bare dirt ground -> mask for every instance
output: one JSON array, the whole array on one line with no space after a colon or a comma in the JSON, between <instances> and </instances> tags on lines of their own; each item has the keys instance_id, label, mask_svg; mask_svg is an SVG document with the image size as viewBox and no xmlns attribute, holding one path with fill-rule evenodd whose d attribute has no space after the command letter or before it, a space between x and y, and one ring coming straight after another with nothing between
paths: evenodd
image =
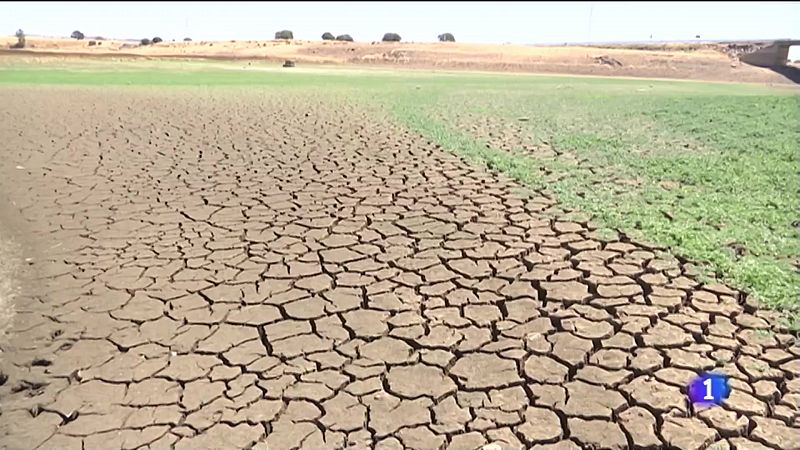
<instances>
[{"instance_id":1,"label":"bare dirt ground","mask_svg":"<svg viewBox=\"0 0 800 450\"><path fill-rule=\"evenodd\" d=\"M0 119L28 126L1 128L0 194L13 200L27 227L22 239L36 242L41 254L33 261L40 278L20 294L8 342L2 343L0 446L7 448L292 448L473 449L492 442L502 448L701 449L717 441L722 448L797 449L800 349L766 312L755 310L743 294L719 284L703 285L687 274L679 262L639 243L600 240L589 224L547 218L560 211L550 198L519 195L519 184L473 166L345 100L245 91L139 89L114 92L98 88L5 88L0 91ZM714 368L731 376L732 395L723 407L698 410L688 403L683 390L695 372Z\"/></svg>"},{"instance_id":2,"label":"bare dirt ground","mask_svg":"<svg viewBox=\"0 0 800 450\"><path fill-rule=\"evenodd\" d=\"M437 69L452 69L638 77L791 84L792 80L771 70L742 64L725 53L724 47L715 45L685 45L679 44L634 48L608 47L497 45L452 43L405 43L310 41L227 41L163 42L156 45L140 46L138 42L111 40L98 41L100 45L89 46L90 39L81 40L48 38L29 38L26 53L106 57L197 58L230 59L258 59L281 62L289 58L299 63L380 66ZM0 48L6 49L17 40L12 37L2 37L0 41ZM20 51L2 50L6 53Z\"/></svg>"},{"instance_id":3,"label":"bare dirt ground","mask_svg":"<svg viewBox=\"0 0 800 450\"><path fill-rule=\"evenodd\" d=\"M19 287L16 284L20 268L19 249L16 243L5 229L0 229L0 340L4 339L6 330L10 324L13 317L14 306L14 300Z\"/></svg>"}]
</instances>

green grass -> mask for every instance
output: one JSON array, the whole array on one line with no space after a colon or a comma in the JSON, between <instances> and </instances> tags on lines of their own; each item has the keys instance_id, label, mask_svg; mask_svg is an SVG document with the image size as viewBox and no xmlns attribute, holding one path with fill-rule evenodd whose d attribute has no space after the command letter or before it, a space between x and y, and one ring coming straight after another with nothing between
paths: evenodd
<instances>
[{"instance_id":1,"label":"green grass","mask_svg":"<svg viewBox=\"0 0 800 450\"><path fill-rule=\"evenodd\" d=\"M396 107L398 117L436 142L511 175L534 188L553 194L564 206L591 213L595 221L632 236L669 247L675 253L700 264L706 272L752 293L766 306L782 309L797 317L799 276L792 264L800 255L800 241L797 226L800 104L798 97L779 93L759 93L734 85L707 89L702 85L680 87L655 85L646 92L622 88L627 82L620 81L602 86L575 86L561 93L551 85L531 85L527 91L495 90L487 93L456 87L433 96L421 95ZM549 143L552 147L586 161L585 165L486 148L485 144L452 125L453 111L466 111L519 124L534 141ZM638 181L638 186L622 186L612 181L614 177ZM559 175L558 181L543 178L542 168ZM526 122L516 121L521 116L532 118Z\"/></svg>"},{"instance_id":2,"label":"green grass","mask_svg":"<svg viewBox=\"0 0 800 450\"><path fill-rule=\"evenodd\" d=\"M344 94L362 102L386 108L399 121L449 150L505 173L535 189L546 191L556 197L563 206L592 214L594 223L670 248L672 252L701 264L709 273L756 296L766 306L787 311L790 317L798 318L800 276L792 264L800 259L800 237L798 233L798 169L800 165L800 98L791 91L756 85L578 77L371 71L356 71L328 68L276 70L260 62L241 70L246 63L154 62L114 63L92 61L57 65L0 64L0 85L208 86L298 90ZM563 159L549 160L534 155L489 148L478 137L456 128L453 113L466 111L478 118L484 116L518 124L534 142L545 142L560 151L586 161L578 166ZM612 181L614 177L638 181L637 186L622 186ZM558 175L558 181L541 176L543 168ZM516 121L522 116L531 118L526 122Z\"/></svg>"}]
</instances>

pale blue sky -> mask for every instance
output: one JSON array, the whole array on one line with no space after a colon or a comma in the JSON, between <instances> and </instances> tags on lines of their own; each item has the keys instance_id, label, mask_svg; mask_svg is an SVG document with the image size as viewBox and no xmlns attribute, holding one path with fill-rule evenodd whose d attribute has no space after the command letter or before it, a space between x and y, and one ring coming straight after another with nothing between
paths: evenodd
<instances>
[{"instance_id":1,"label":"pale blue sky","mask_svg":"<svg viewBox=\"0 0 800 450\"><path fill-rule=\"evenodd\" d=\"M189 36L196 40L270 39L278 29L292 29L296 39L318 39L325 30L336 34L349 33L357 40L366 41L379 40L384 32L397 32L407 41L434 41L441 32L451 32L462 42L538 44L576 42L644 41L680 40L692 40L699 34L703 40L739 39L800 38L800 2L462 2L209 2L0 2L0 34L12 35L20 27L29 35L68 36L75 28L90 36L102 36L112 38L136 38L159 36L166 40Z\"/></svg>"}]
</instances>

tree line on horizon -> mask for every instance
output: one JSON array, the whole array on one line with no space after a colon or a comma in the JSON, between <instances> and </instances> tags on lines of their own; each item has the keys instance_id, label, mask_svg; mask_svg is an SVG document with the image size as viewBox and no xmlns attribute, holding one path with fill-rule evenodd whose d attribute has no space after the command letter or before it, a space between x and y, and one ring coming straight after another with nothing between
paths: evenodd
<instances>
[{"instance_id":1,"label":"tree line on horizon","mask_svg":"<svg viewBox=\"0 0 800 450\"><path fill-rule=\"evenodd\" d=\"M335 36L329 32L322 33L321 40L330 41L332 40L354 42L353 38L348 34L346 34ZM293 33L289 30L282 30L275 33L275 40L293 40ZM400 42L402 38L399 34L392 32L383 34L382 42ZM437 39L441 42L455 42L455 36L451 33L444 33L437 36Z\"/></svg>"},{"instance_id":2,"label":"tree line on horizon","mask_svg":"<svg viewBox=\"0 0 800 450\"><path fill-rule=\"evenodd\" d=\"M322 34L321 39L325 41L335 41L354 42L354 39L348 34L334 35L328 31ZM17 39L17 43L11 45L11 48L24 48L26 45L26 38L22 29L18 29L15 35ZM293 34L291 30L281 30L275 33L275 40L290 40L294 39ZM382 42L400 42L402 38L399 34L392 32L383 34ZM157 36L152 38L144 38L140 40L140 45L149 45L163 42L162 38ZM455 42L455 37L450 33L444 33L437 36L439 42ZM81 31L76 30L71 33L70 38L78 40L85 40L85 35ZM97 44L97 41L103 41L103 37L98 36L88 42L90 46ZM182 40L189 43L192 39L187 37Z\"/></svg>"}]
</instances>

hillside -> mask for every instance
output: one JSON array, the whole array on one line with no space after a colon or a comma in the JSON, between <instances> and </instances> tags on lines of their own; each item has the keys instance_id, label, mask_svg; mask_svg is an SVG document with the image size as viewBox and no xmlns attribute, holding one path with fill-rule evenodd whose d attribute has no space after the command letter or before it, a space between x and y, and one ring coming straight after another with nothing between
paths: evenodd
<instances>
[{"instance_id":1,"label":"hillside","mask_svg":"<svg viewBox=\"0 0 800 450\"><path fill-rule=\"evenodd\" d=\"M131 57L168 58L251 59L277 61L290 59L299 63L348 65L393 66L451 70L455 69L522 72L642 77L790 84L788 79L770 70L742 64L727 54L721 46L707 45L611 46L538 46L449 43L401 43L314 41L219 41L163 42L156 45L142 46L136 41L109 40L95 41L95 45L90 45L90 39L83 40L29 37L25 50L7 50L16 40L12 37L0 38L0 46L4 53L43 54L84 57Z\"/></svg>"}]
</instances>

